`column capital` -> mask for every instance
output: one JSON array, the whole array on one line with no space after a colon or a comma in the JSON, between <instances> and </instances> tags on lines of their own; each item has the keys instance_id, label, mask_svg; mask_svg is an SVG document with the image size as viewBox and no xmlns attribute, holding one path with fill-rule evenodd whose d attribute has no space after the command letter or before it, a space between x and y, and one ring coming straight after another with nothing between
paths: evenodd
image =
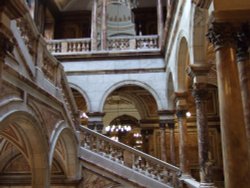
<instances>
[{"instance_id":1,"label":"column capital","mask_svg":"<svg viewBox=\"0 0 250 188\"><path fill-rule=\"evenodd\" d=\"M175 120L173 119L169 119L167 122L169 130L170 129L174 129L175 127Z\"/></svg>"},{"instance_id":2,"label":"column capital","mask_svg":"<svg viewBox=\"0 0 250 188\"><path fill-rule=\"evenodd\" d=\"M248 51L250 44L250 24L248 23L242 23L240 27L238 31L237 31L235 35L236 49L237 62L241 62L246 60L249 59L249 51Z\"/></svg>"},{"instance_id":3,"label":"column capital","mask_svg":"<svg viewBox=\"0 0 250 188\"><path fill-rule=\"evenodd\" d=\"M205 83L197 83L193 85L193 87L192 94L196 102L203 101L207 99L208 95L207 84Z\"/></svg>"},{"instance_id":4,"label":"column capital","mask_svg":"<svg viewBox=\"0 0 250 188\"><path fill-rule=\"evenodd\" d=\"M87 115L90 117L103 117L105 114L105 112L87 112Z\"/></svg>"},{"instance_id":5,"label":"column capital","mask_svg":"<svg viewBox=\"0 0 250 188\"><path fill-rule=\"evenodd\" d=\"M178 118L182 118L186 117L187 109L180 109L182 110L178 110L176 111L176 115Z\"/></svg>"},{"instance_id":6,"label":"column capital","mask_svg":"<svg viewBox=\"0 0 250 188\"><path fill-rule=\"evenodd\" d=\"M212 64L204 63L196 63L198 64L193 64L188 67L186 71L191 78L193 78L194 83L207 83L207 76L213 65Z\"/></svg>"},{"instance_id":7,"label":"column capital","mask_svg":"<svg viewBox=\"0 0 250 188\"><path fill-rule=\"evenodd\" d=\"M167 121L165 120L159 120L159 125L160 129L166 129L166 125Z\"/></svg>"},{"instance_id":8,"label":"column capital","mask_svg":"<svg viewBox=\"0 0 250 188\"><path fill-rule=\"evenodd\" d=\"M175 114L182 113L179 111L185 111L186 114L188 108L187 103L187 99L188 93L186 92L175 92L176 109L176 111L177 113Z\"/></svg>"},{"instance_id":9,"label":"column capital","mask_svg":"<svg viewBox=\"0 0 250 188\"><path fill-rule=\"evenodd\" d=\"M208 28L208 32L206 35L208 39L208 41L214 45L215 50L217 50L221 48L221 47L228 46L232 45L234 41L233 40L233 28L232 24L228 23L221 23L213 22L215 23L211 23L209 29Z\"/></svg>"}]
</instances>

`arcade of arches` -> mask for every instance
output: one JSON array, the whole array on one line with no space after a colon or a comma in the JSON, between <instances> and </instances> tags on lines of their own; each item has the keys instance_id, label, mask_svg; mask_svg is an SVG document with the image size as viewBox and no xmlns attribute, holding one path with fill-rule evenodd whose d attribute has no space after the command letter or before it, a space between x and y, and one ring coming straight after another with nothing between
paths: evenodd
<instances>
[{"instance_id":1,"label":"arcade of arches","mask_svg":"<svg viewBox=\"0 0 250 188\"><path fill-rule=\"evenodd\" d=\"M150 187L171 188L187 187L198 188L249 188L250 182L250 0L244 0L71 0L1 0L0 5L0 164L0 188L89 188L109 188L113 187L124 188Z\"/></svg>"}]
</instances>

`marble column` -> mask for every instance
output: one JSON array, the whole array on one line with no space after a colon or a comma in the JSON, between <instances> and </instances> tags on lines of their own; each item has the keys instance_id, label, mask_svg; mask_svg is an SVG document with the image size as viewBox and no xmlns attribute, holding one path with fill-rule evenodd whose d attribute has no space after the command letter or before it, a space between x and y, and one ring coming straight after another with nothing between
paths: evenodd
<instances>
[{"instance_id":1,"label":"marble column","mask_svg":"<svg viewBox=\"0 0 250 188\"><path fill-rule=\"evenodd\" d=\"M210 187L214 187L213 183L212 182L212 175L211 171L212 165L209 158L209 131L207 117L206 107L207 93L208 93L207 86L207 77L212 65L210 64L204 63L200 63L202 64L194 64L189 66L188 71L189 76L193 79L193 91L192 93L194 97L196 105L196 115L198 142L199 163L200 173L200 187L208 188Z\"/></svg>"},{"instance_id":2,"label":"marble column","mask_svg":"<svg viewBox=\"0 0 250 188\"><path fill-rule=\"evenodd\" d=\"M200 178L200 187L206 187L206 188L210 187L214 187L212 181L212 165L209 158L209 130L207 120L206 104L207 94L206 84L202 83L196 83L193 89L193 95L195 99L196 107L196 119L197 123L198 139L199 158Z\"/></svg>"},{"instance_id":3,"label":"marble column","mask_svg":"<svg viewBox=\"0 0 250 188\"><path fill-rule=\"evenodd\" d=\"M160 140L161 156L161 160L163 161L167 161L166 152L166 121L164 120L160 120L159 126L160 128Z\"/></svg>"},{"instance_id":4,"label":"marble column","mask_svg":"<svg viewBox=\"0 0 250 188\"><path fill-rule=\"evenodd\" d=\"M101 32L101 50L106 50L107 48L107 0L103 0L102 5L102 17Z\"/></svg>"},{"instance_id":5,"label":"marble column","mask_svg":"<svg viewBox=\"0 0 250 188\"><path fill-rule=\"evenodd\" d=\"M97 49L97 0L93 0L92 12L91 25L91 51L96 51Z\"/></svg>"},{"instance_id":6,"label":"marble column","mask_svg":"<svg viewBox=\"0 0 250 188\"><path fill-rule=\"evenodd\" d=\"M231 42L233 38L232 32L233 28L231 24L227 23L216 23L216 19L212 19L215 21L210 26L207 36L210 42L214 44L215 51L218 85L218 92L220 105L221 133L222 148L224 168L225 186L227 188L234 188L238 187L245 188L249 187L250 183L248 150L246 133L243 113L242 102L239 83L239 77L237 69L234 49Z\"/></svg>"},{"instance_id":7,"label":"marble column","mask_svg":"<svg viewBox=\"0 0 250 188\"><path fill-rule=\"evenodd\" d=\"M174 119L172 120L168 120L168 122L167 122L170 133L170 141L169 139L170 145L170 161L172 165L175 165L176 164L175 155L175 124Z\"/></svg>"},{"instance_id":8,"label":"marble column","mask_svg":"<svg viewBox=\"0 0 250 188\"><path fill-rule=\"evenodd\" d=\"M244 118L246 127L248 142L248 149L250 154L250 56L249 52L250 44L250 24L242 24L235 38L236 39L236 43L237 49L236 47L237 63L239 76L241 93L242 97Z\"/></svg>"},{"instance_id":9,"label":"marble column","mask_svg":"<svg viewBox=\"0 0 250 188\"><path fill-rule=\"evenodd\" d=\"M163 13L162 4L162 0L157 0L157 16L158 32L159 40L158 44L159 42L159 47L163 46L162 45L162 41L163 29Z\"/></svg>"},{"instance_id":10,"label":"marble column","mask_svg":"<svg viewBox=\"0 0 250 188\"><path fill-rule=\"evenodd\" d=\"M188 108L187 107L187 103L186 99L187 97L187 93L183 93L175 93L176 97L176 115L178 120L179 132L179 154L180 168L183 174L183 176L187 176L191 173L189 171L188 156L187 151L188 141L187 136L188 138L187 131L187 122L186 113Z\"/></svg>"}]
</instances>

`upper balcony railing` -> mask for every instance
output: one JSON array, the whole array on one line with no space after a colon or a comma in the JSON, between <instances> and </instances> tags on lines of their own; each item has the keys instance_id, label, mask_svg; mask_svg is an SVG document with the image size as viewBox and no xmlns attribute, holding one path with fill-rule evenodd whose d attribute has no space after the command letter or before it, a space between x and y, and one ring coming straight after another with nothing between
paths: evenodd
<instances>
[{"instance_id":1,"label":"upper balcony railing","mask_svg":"<svg viewBox=\"0 0 250 188\"><path fill-rule=\"evenodd\" d=\"M147 36L140 36L118 37L109 37L107 43L107 51L112 52L128 52L135 51L133 52L142 51L152 51L159 50L159 46L158 35L149 35ZM91 49L91 39L89 38L81 38L77 39L69 39L55 40L51 40L47 41L47 47L50 52L54 55L58 55L87 54L93 53L99 51L106 51L104 50L100 50L100 49L93 51Z\"/></svg>"}]
</instances>

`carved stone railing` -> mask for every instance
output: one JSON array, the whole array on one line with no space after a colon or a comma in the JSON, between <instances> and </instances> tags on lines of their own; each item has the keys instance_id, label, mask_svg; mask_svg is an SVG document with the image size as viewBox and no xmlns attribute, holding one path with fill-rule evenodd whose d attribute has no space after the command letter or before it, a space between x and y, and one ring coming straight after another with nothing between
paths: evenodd
<instances>
[{"instance_id":1,"label":"carved stone railing","mask_svg":"<svg viewBox=\"0 0 250 188\"><path fill-rule=\"evenodd\" d=\"M88 38L86 38L81 39L75 39L57 40L51 40L47 42L47 47L50 52L56 54L65 53L89 52L90 50L91 44L91 40Z\"/></svg>"},{"instance_id":2,"label":"carved stone railing","mask_svg":"<svg viewBox=\"0 0 250 188\"><path fill-rule=\"evenodd\" d=\"M142 51L155 50L159 49L158 46L158 36L156 35L151 35L147 36L140 36L118 37L112 37L108 38L108 50L112 52L113 51ZM51 40L47 41L47 47L50 52L54 55L64 55L88 53L92 53L91 48L91 40L88 38L84 39L75 39L55 40Z\"/></svg>"},{"instance_id":3,"label":"carved stone railing","mask_svg":"<svg viewBox=\"0 0 250 188\"><path fill-rule=\"evenodd\" d=\"M39 33L29 13L19 18L12 23L16 24L14 28L14 33L17 29L18 36L15 37L21 38L22 42L17 46L21 46L23 42L27 48L26 50L32 59L30 63L32 67L36 67L36 74L33 76L36 77L42 75L38 80L41 78L45 78L49 82L43 82L44 85L40 87L46 88L48 92L49 92L56 97L60 98L65 106L65 109L70 121L77 121L78 115L78 111L66 77L63 67L57 59L53 56L51 54L47 49L47 43L44 39ZM82 50L84 48L88 48L81 44L77 41L72 41L67 44L72 51ZM79 123L74 122L75 125L78 125ZM21 42L18 39L17 43ZM26 8L28 13L28 8L26 6ZM57 90L59 92L53 92ZM27 6L25 1L24 4ZM82 40L86 41L85 39Z\"/></svg>"},{"instance_id":4,"label":"carved stone railing","mask_svg":"<svg viewBox=\"0 0 250 188\"><path fill-rule=\"evenodd\" d=\"M28 12L25 16L18 19L16 21L17 28L19 29L22 39L23 37L24 42L28 49L32 57L34 57L36 53L37 44L37 40L39 36L39 33L29 13Z\"/></svg>"},{"instance_id":5,"label":"carved stone railing","mask_svg":"<svg viewBox=\"0 0 250 188\"><path fill-rule=\"evenodd\" d=\"M111 50L144 50L157 49L158 47L158 36L156 35L151 35L147 36L140 36L122 37L110 37L108 40L108 49Z\"/></svg>"},{"instance_id":6,"label":"carved stone railing","mask_svg":"<svg viewBox=\"0 0 250 188\"><path fill-rule=\"evenodd\" d=\"M116 162L142 174L147 177L163 183L171 187L179 187L179 178L181 175L180 169L174 166L144 153L121 143L114 141L107 137L103 135L89 129L85 127L81 126L80 129L80 139L81 147L96 153L115 162Z\"/></svg>"}]
</instances>

